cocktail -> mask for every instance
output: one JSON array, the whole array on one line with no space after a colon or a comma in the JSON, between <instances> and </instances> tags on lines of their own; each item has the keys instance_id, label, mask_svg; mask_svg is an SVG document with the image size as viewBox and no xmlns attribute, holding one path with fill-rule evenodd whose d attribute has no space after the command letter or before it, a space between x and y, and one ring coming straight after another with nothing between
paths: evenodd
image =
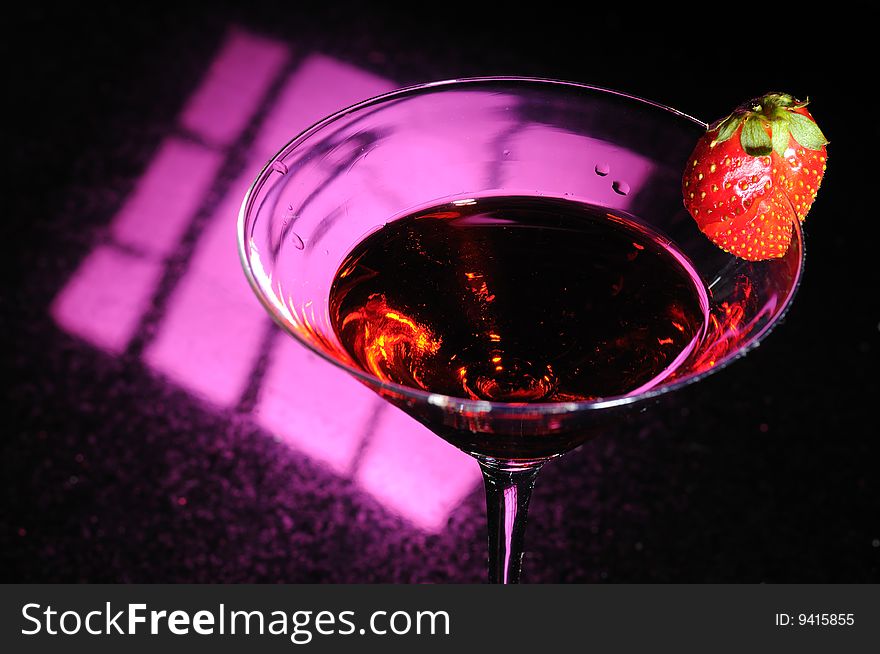
<instances>
[{"instance_id":1,"label":"cocktail","mask_svg":"<svg viewBox=\"0 0 880 654\"><path fill-rule=\"evenodd\" d=\"M250 284L273 319L304 346L344 370L478 461L484 476L488 509L490 582L518 582L528 500L537 474L543 464L618 424L636 420L665 395L723 367L755 346L783 315L797 287L803 263L802 231L795 219L788 248L769 261L748 261L717 248L699 229L682 204L682 170L707 125L670 108L616 92L566 82L521 78L478 78L419 85L374 98L334 114L292 139L264 168L245 196L238 223L240 254Z\"/></svg>"}]
</instances>

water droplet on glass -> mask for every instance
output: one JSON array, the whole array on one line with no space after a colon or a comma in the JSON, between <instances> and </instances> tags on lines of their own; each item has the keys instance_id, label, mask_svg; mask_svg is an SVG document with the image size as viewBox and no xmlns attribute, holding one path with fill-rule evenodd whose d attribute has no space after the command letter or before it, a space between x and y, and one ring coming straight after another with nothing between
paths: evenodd
<instances>
[{"instance_id":1,"label":"water droplet on glass","mask_svg":"<svg viewBox=\"0 0 880 654\"><path fill-rule=\"evenodd\" d=\"M287 165L280 161L275 161L272 165L272 169L277 172L283 175L287 174L288 170Z\"/></svg>"},{"instance_id":2,"label":"water droplet on glass","mask_svg":"<svg viewBox=\"0 0 880 654\"><path fill-rule=\"evenodd\" d=\"M292 231L290 237L293 244L296 249L300 250L304 249L305 245L302 239L299 235Z\"/></svg>"},{"instance_id":3,"label":"water droplet on glass","mask_svg":"<svg viewBox=\"0 0 880 654\"><path fill-rule=\"evenodd\" d=\"M280 216L279 216L282 222L282 226L285 227L290 223L295 222L298 216L296 214L293 210L292 206L288 204L287 209L281 211Z\"/></svg>"},{"instance_id":4,"label":"water droplet on glass","mask_svg":"<svg viewBox=\"0 0 880 654\"><path fill-rule=\"evenodd\" d=\"M595 173L600 176L606 176L610 171L610 166L606 163L598 163L595 167Z\"/></svg>"},{"instance_id":5,"label":"water droplet on glass","mask_svg":"<svg viewBox=\"0 0 880 654\"><path fill-rule=\"evenodd\" d=\"M621 195L627 195L630 190L630 186L625 182L617 180L613 182L612 187L615 192Z\"/></svg>"}]
</instances>

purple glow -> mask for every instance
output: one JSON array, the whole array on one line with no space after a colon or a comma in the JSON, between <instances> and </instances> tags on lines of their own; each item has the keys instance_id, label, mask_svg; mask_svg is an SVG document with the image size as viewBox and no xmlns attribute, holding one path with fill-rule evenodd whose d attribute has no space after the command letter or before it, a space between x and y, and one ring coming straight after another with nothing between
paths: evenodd
<instances>
[{"instance_id":1,"label":"purple glow","mask_svg":"<svg viewBox=\"0 0 880 654\"><path fill-rule=\"evenodd\" d=\"M247 171L233 184L209 220L198 243L187 274L179 283L169 302L168 309L156 338L144 354L147 363L170 379L217 406L233 406L238 402L253 368L269 319L254 298L237 264L237 246L235 230L231 227L240 200L250 182L251 171Z\"/></svg>"},{"instance_id":2,"label":"purple glow","mask_svg":"<svg viewBox=\"0 0 880 654\"><path fill-rule=\"evenodd\" d=\"M262 308L245 295L246 288L231 292L210 276L194 273L184 277L176 289L158 334L144 354L145 361L153 368L188 390L220 407L232 406L237 403L246 385L258 353L267 320Z\"/></svg>"},{"instance_id":3,"label":"purple glow","mask_svg":"<svg viewBox=\"0 0 880 654\"><path fill-rule=\"evenodd\" d=\"M517 187L517 178L529 181L532 186L537 186L565 197L578 198L568 192L574 189L594 203L606 200L608 204L626 210L628 203L614 187L638 188L654 173L652 161L625 149L608 149L604 143L588 137L537 125L533 125L511 137L509 143L510 152L501 170L506 186ZM563 158L566 164L547 170L541 163L551 156L555 159ZM616 171L626 170L626 180L613 180L605 171ZM596 151L601 151L606 159L597 164L593 158ZM598 174L585 176L584 171L594 170Z\"/></svg>"},{"instance_id":4,"label":"purple glow","mask_svg":"<svg viewBox=\"0 0 880 654\"><path fill-rule=\"evenodd\" d=\"M439 531L445 526L449 516L456 507L480 482L481 476L478 465L471 457L438 437L425 427L395 407L388 405L382 409L374 434L355 477L358 482L387 506L427 531Z\"/></svg>"},{"instance_id":5,"label":"purple glow","mask_svg":"<svg viewBox=\"0 0 880 654\"><path fill-rule=\"evenodd\" d=\"M151 302L168 257L174 254L191 220L203 207L220 166L288 62L290 49L284 44L232 29L199 87L187 101L178 121L182 128L210 145L206 146L175 137L165 139L110 226L111 245L96 246L55 299L50 311L58 326L109 353L123 353ZM283 84L277 101L271 106L246 156L250 163L228 188L208 219L184 272L170 296L154 337L144 350L143 359L149 367L217 408L235 407L250 381L270 321L248 287L238 262L235 221L242 197L259 168L286 141L313 122L342 107L394 88L391 82L321 55L310 55ZM259 387L254 419L292 448L324 464L340 476L352 476L391 509L426 531L441 529L453 509L481 480L476 463L336 368L278 332L272 342L268 367ZM329 200L319 197L313 206L318 210ZM363 188L371 192L368 179Z\"/></svg>"},{"instance_id":6,"label":"purple glow","mask_svg":"<svg viewBox=\"0 0 880 654\"><path fill-rule=\"evenodd\" d=\"M252 151L260 164L253 170L254 174L284 144L297 134L324 117L351 104L393 89L396 85L389 81L322 55L310 55L294 73L283 89L277 103L266 120L257 138Z\"/></svg>"},{"instance_id":7,"label":"purple glow","mask_svg":"<svg viewBox=\"0 0 880 654\"><path fill-rule=\"evenodd\" d=\"M166 140L160 147L154 158L137 183L135 189L113 221L111 232L114 239L118 242L156 256L164 256L172 252L214 178L223 158L221 154L199 145L183 141L173 137Z\"/></svg>"},{"instance_id":8,"label":"purple glow","mask_svg":"<svg viewBox=\"0 0 880 654\"><path fill-rule=\"evenodd\" d=\"M313 458L326 464L337 474L349 475L366 433L370 418L383 402L375 394L344 372L317 357L292 339L283 337L276 340L271 357L270 367L260 391L260 397L255 412L258 422L284 442Z\"/></svg>"},{"instance_id":9,"label":"purple glow","mask_svg":"<svg viewBox=\"0 0 880 654\"><path fill-rule=\"evenodd\" d=\"M237 29L232 29L201 84L189 99L179 120L182 126L212 143L226 147L236 140L256 109L258 104L289 58L289 51L284 44L247 33Z\"/></svg>"},{"instance_id":10,"label":"purple glow","mask_svg":"<svg viewBox=\"0 0 880 654\"><path fill-rule=\"evenodd\" d=\"M52 317L62 328L101 349L116 354L123 352L130 340L162 272L160 265L122 251L115 246L98 246L88 255L62 292L57 296L50 309Z\"/></svg>"}]
</instances>

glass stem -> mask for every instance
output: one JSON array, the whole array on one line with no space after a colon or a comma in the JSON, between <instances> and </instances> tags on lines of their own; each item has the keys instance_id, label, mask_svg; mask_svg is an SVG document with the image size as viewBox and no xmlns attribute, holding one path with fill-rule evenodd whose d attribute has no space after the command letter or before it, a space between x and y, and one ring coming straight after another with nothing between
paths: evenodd
<instances>
[{"instance_id":1,"label":"glass stem","mask_svg":"<svg viewBox=\"0 0 880 654\"><path fill-rule=\"evenodd\" d=\"M528 506L536 477L544 462L538 461L512 465L493 461L481 460L480 464L484 480L487 504L489 560L489 582L506 584L519 583Z\"/></svg>"}]
</instances>

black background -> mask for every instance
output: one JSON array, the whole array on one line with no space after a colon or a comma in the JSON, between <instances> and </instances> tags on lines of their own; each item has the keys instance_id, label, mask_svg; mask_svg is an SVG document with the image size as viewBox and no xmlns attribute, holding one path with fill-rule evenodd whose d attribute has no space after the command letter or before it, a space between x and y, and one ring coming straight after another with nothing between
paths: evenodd
<instances>
[{"instance_id":1,"label":"black background","mask_svg":"<svg viewBox=\"0 0 880 654\"><path fill-rule=\"evenodd\" d=\"M120 205L206 67L230 23L290 41L303 50L319 50L405 84L468 75L514 74L563 78L620 89L713 121L742 100L773 89L811 97L813 114L830 140L828 173L807 225L807 267L801 290L784 323L760 349L721 373L682 392L649 430L600 439L546 467L534 494L524 572L526 581L853 582L880 581L880 498L876 363L880 326L877 280L877 118L873 102L876 56L868 17L845 8L787 3L709 7L656 6L647 13L635 4L437 4L303 3L291 1L251 3L114 4L58 7L30 2L17 5L3 26L5 263L2 290L3 424L0 442L0 574L5 581L400 581L481 582L486 564L482 491L468 497L439 536L419 533L343 481L275 444L240 415L208 412L182 392L157 380L133 358L109 358L59 331L47 314L48 305ZM184 511L172 501L184 482L191 500Z\"/></svg>"}]
</instances>

